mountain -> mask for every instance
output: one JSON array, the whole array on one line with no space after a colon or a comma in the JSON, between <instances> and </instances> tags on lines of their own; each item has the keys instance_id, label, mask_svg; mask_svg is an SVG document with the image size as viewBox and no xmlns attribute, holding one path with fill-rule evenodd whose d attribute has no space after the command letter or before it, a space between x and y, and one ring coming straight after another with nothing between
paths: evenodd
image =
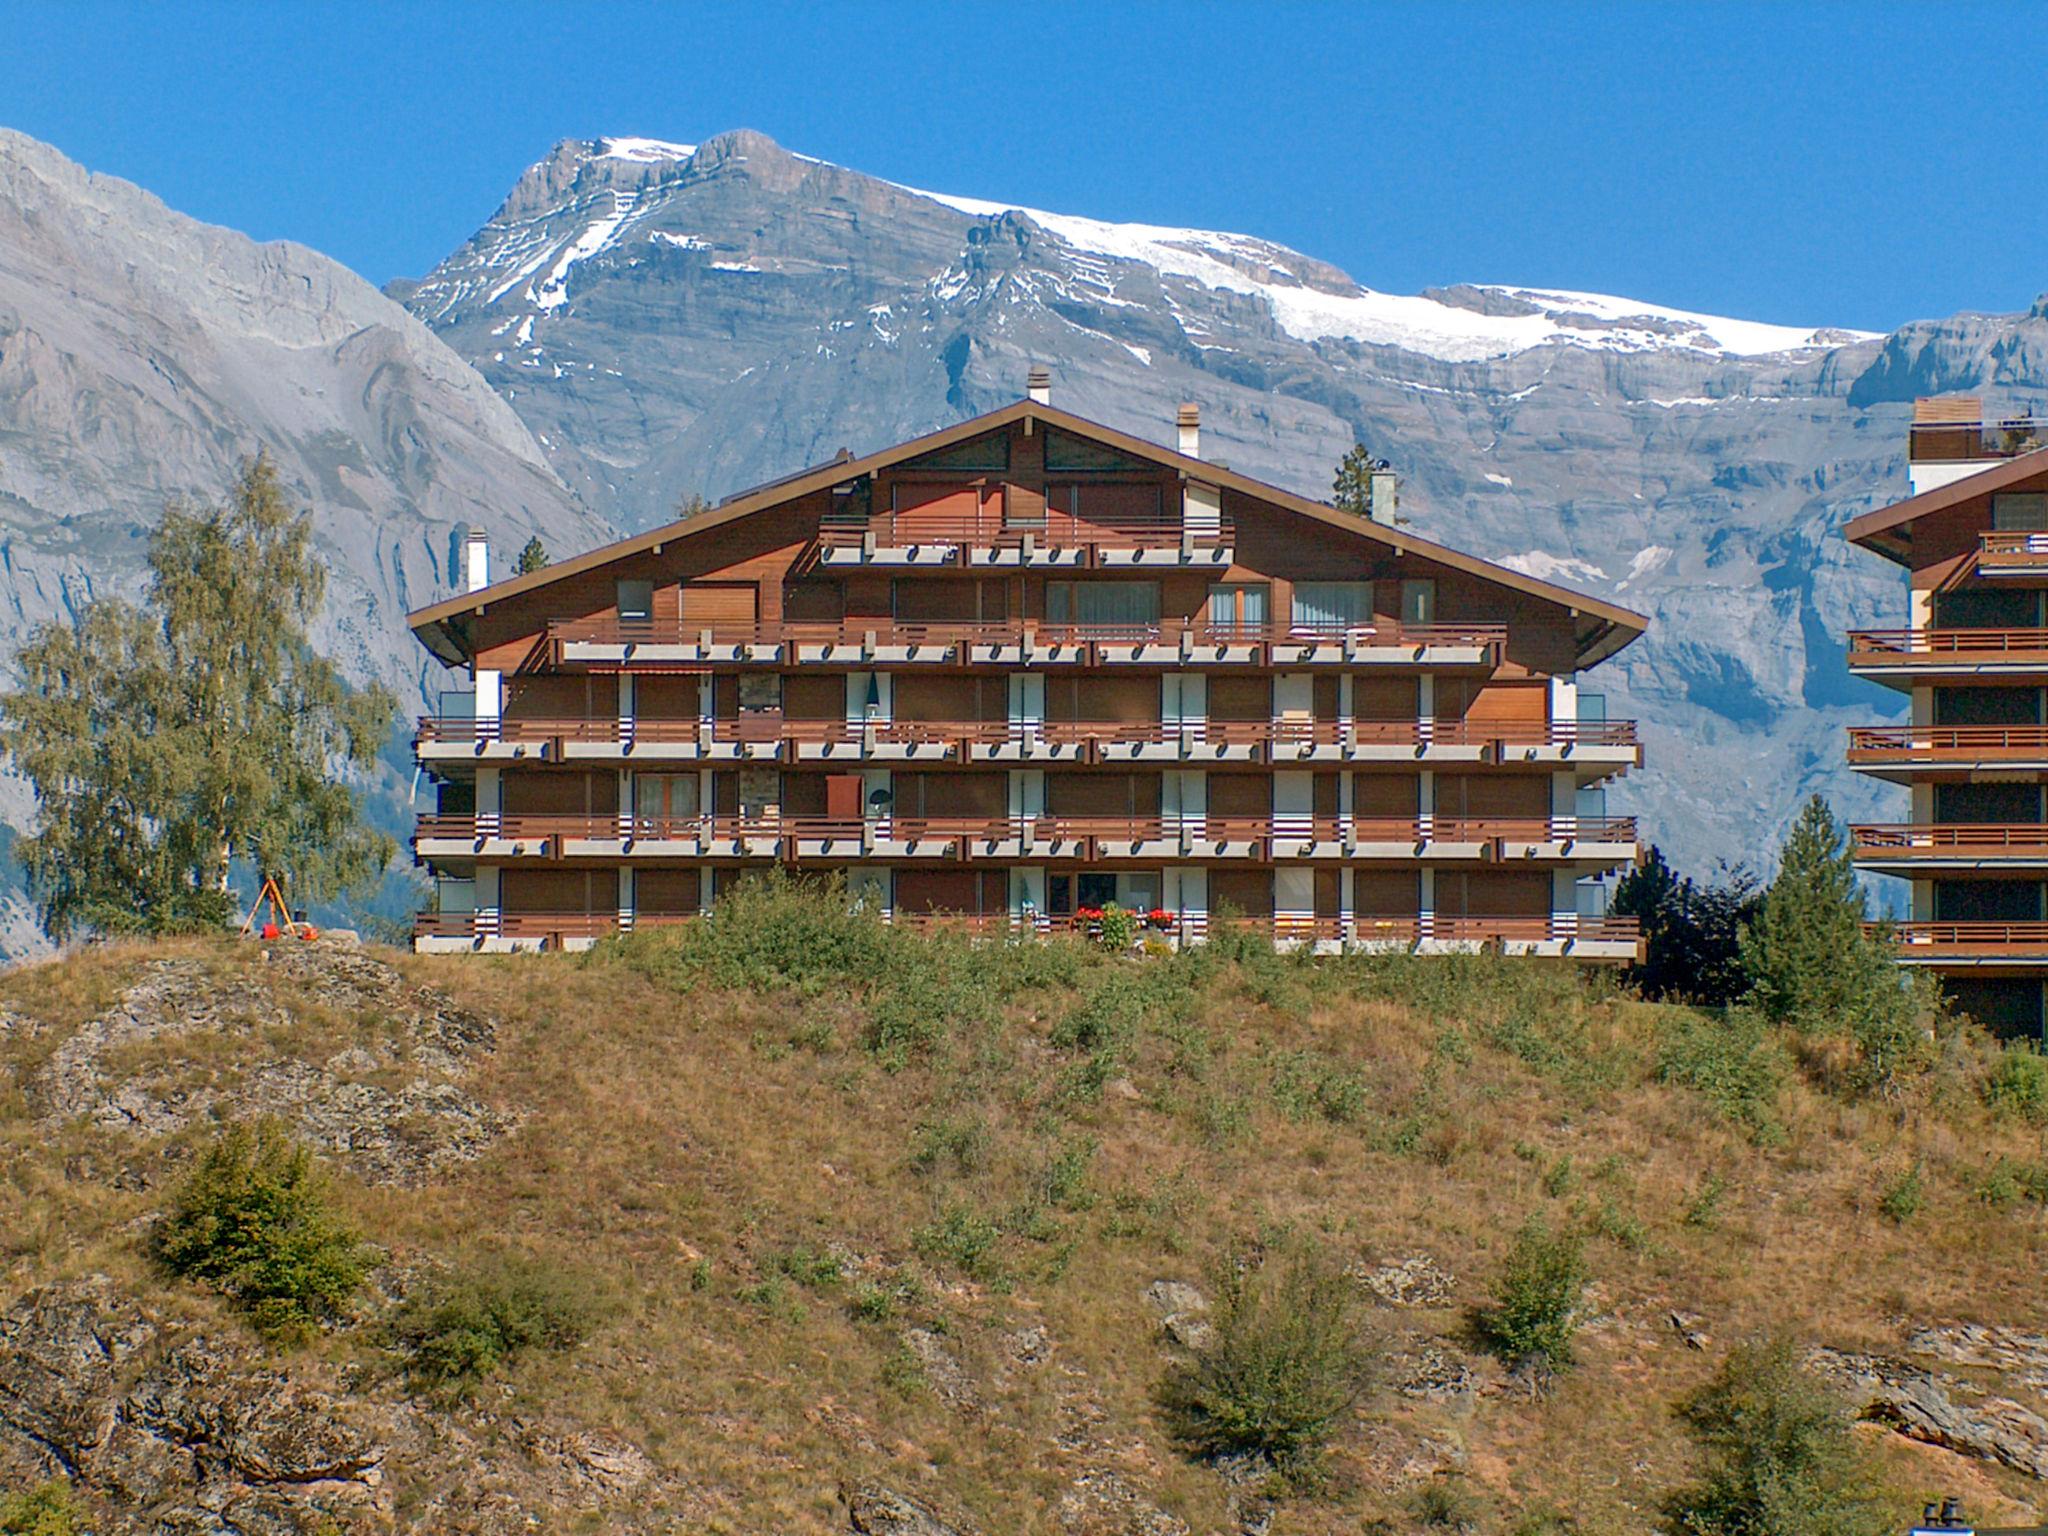
<instances>
[{"instance_id":1,"label":"mountain","mask_svg":"<svg viewBox=\"0 0 2048 1536\"><path fill-rule=\"evenodd\" d=\"M1903 605L1895 572L1835 536L1847 517L1905 494L1903 443L1913 394L1967 386L1995 398L2048 387L2048 317L1962 317L1881 337L1829 328L1761 325L1599 295L1465 284L1409 297L1372 292L1329 264L1248 235L1112 223L918 191L786 151L756 132L734 132L695 146L620 138L564 143L522 177L490 223L406 293L408 305L499 389L585 504L629 529L655 524L687 493L719 495L851 448L863 451L1015 399L1030 363L1053 367L1056 404L1162 441L1181 400L1199 401L1210 455L1310 495L1327 494L1332 466L1354 439L1368 442L1402 471L1402 509L1424 535L1640 608L1656 620L1649 637L1592 676L1611 712L1644 721L1650 767L1615 794L1687 865L1765 856L1804 795L1822 788L1852 817L1904 815L1895 794L1842 771L1842 726L1896 715L1898 696L1848 679L1839 636L1853 624L1896 622Z\"/></svg>"},{"instance_id":2,"label":"mountain","mask_svg":"<svg viewBox=\"0 0 2048 1536\"><path fill-rule=\"evenodd\" d=\"M479 523L512 549L536 532L556 551L601 540L609 531L564 489L522 421L474 370L401 307L336 262L294 243L265 243L185 217L130 183L89 173L46 145L0 129L0 645L10 652L29 625L138 583L147 531L169 497L221 495L240 457L264 449L276 459L286 483L312 510L332 581L318 639L359 678L381 678L410 703L440 685L402 623L405 612L447 591L453 546L464 524Z\"/></svg>"}]
</instances>

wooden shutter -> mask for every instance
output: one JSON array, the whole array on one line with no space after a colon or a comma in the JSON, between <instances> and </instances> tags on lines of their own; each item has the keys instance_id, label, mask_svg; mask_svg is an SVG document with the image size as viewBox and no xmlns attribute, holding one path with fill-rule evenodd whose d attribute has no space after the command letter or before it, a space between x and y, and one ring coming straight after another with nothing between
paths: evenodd
<instances>
[{"instance_id":1,"label":"wooden shutter","mask_svg":"<svg viewBox=\"0 0 2048 1536\"><path fill-rule=\"evenodd\" d=\"M684 625L743 626L755 623L758 594L757 585L685 585L681 590L681 616Z\"/></svg>"}]
</instances>

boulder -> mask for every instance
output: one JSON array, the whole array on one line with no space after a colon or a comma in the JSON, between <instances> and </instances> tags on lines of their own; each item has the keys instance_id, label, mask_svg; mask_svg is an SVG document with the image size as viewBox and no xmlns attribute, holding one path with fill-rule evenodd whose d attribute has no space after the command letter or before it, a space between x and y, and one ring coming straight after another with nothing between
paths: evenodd
<instances>
[{"instance_id":1,"label":"boulder","mask_svg":"<svg viewBox=\"0 0 2048 1536\"><path fill-rule=\"evenodd\" d=\"M864 1536L971 1536L970 1528L952 1524L942 1519L927 1505L876 1483L865 1483L842 1490L842 1499L847 1508L850 1530Z\"/></svg>"},{"instance_id":2,"label":"boulder","mask_svg":"<svg viewBox=\"0 0 2048 1536\"><path fill-rule=\"evenodd\" d=\"M1885 1424L1910 1438L2001 1464L2040 1479L2048 1479L2048 1419L2012 1399L1998 1396L1953 1376L1890 1359L1820 1347L1809 1352L1807 1364L1849 1397L1863 1418Z\"/></svg>"}]
</instances>

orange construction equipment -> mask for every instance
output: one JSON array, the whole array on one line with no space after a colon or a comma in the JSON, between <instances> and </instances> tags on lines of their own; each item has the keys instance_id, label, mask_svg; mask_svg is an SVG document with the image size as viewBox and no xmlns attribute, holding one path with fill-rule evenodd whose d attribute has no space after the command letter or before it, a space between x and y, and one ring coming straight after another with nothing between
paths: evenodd
<instances>
[{"instance_id":1,"label":"orange construction equipment","mask_svg":"<svg viewBox=\"0 0 2048 1536\"><path fill-rule=\"evenodd\" d=\"M286 934L308 941L317 938L319 932L310 924L293 914L274 876L267 876L257 899L244 921L240 933L245 937L254 932L264 940L275 940ZM263 918L267 906L270 914Z\"/></svg>"}]
</instances>

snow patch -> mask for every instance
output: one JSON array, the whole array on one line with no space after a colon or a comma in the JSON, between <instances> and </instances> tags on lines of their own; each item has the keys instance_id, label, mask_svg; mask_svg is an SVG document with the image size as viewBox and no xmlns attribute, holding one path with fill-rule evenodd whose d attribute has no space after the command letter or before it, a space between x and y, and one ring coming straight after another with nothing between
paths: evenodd
<instances>
[{"instance_id":1,"label":"snow patch","mask_svg":"<svg viewBox=\"0 0 2048 1536\"><path fill-rule=\"evenodd\" d=\"M1146 367L1152 367L1152 354L1148 348L1130 343L1122 343L1125 349Z\"/></svg>"},{"instance_id":2,"label":"snow patch","mask_svg":"<svg viewBox=\"0 0 2048 1536\"><path fill-rule=\"evenodd\" d=\"M1503 487L1512 487L1513 481L1511 477L1493 472L1487 472L1484 476L1485 480L1493 484Z\"/></svg>"},{"instance_id":3,"label":"snow patch","mask_svg":"<svg viewBox=\"0 0 2048 1536\"><path fill-rule=\"evenodd\" d=\"M1603 569L1587 561L1572 557L1557 557L1542 550L1502 556L1497 563L1542 581L1567 582L1578 580L1607 581L1607 574Z\"/></svg>"},{"instance_id":4,"label":"snow patch","mask_svg":"<svg viewBox=\"0 0 2048 1536\"><path fill-rule=\"evenodd\" d=\"M635 209L637 195L613 191L611 212L593 220L566 249L544 280L531 291L532 302L540 309L552 311L566 302L567 277L573 266L605 249Z\"/></svg>"},{"instance_id":5,"label":"snow patch","mask_svg":"<svg viewBox=\"0 0 2048 1536\"><path fill-rule=\"evenodd\" d=\"M695 154L696 146L686 145L646 138L628 137L608 137L601 140L601 149L597 158L618 160L635 163L657 163L687 160Z\"/></svg>"},{"instance_id":6,"label":"snow patch","mask_svg":"<svg viewBox=\"0 0 2048 1536\"><path fill-rule=\"evenodd\" d=\"M663 231L650 231L648 238L650 242L666 244L679 249L692 250L709 249L709 242L690 234L680 234Z\"/></svg>"},{"instance_id":7,"label":"snow patch","mask_svg":"<svg viewBox=\"0 0 2048 1536\"><path fill-rule=\"evenodd\" d=\"M1660 569L1669 562L1673 554L1672 548L1650 544L1636 553L1632 558L1626 575L1617 585L1617 590L1621 590Z\"/></svg>"}]
</instances>

